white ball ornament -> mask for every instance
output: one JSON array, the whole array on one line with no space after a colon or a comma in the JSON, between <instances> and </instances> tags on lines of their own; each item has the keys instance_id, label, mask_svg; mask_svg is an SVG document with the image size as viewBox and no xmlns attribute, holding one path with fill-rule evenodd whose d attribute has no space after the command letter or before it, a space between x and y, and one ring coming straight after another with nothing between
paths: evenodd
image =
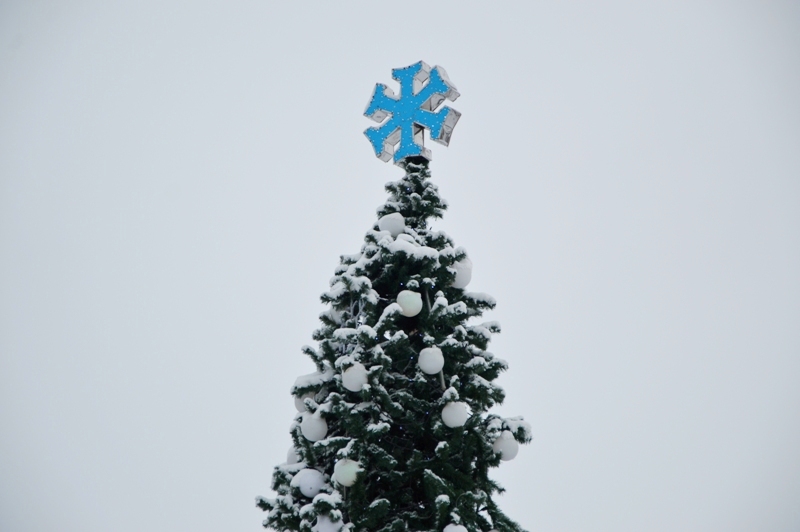
<instances>
[{"instance_id":1,"label":"white ball ornament","mask_svg":"<svg viewBox=\"0 0 800 532\"><path fill-rule=\"evenodd\" d=\"M456 272L456 276L452 285L454 288L463 289L468 285L471 280L472 270L473 265L471 260L467 257L466 257L452 265Z\"/></svg>"},{"instance_id":2,"label":"white ball ornament","mask_svg":"<svg viewBox=\"0 0 800 532\"><path fill-rule=\"evenodd\" d=\"M469 412L466 403L460 402L451 402L446 404L442 410L442 420L447 427L454 428L463 426L469 418Z\"/></svg>"},{"instance_id":3,"label":"white ball ornament","mask_svg":"<svg viewBox=\"0 0 800 532\"><path fill-rule=\"evenodd\" d=\"M334 467L333 478L337 483L345 487L351 487L355 482L358 474L361 470L360 463L350 459L341 459L335 463Z\"/></svg>"},{"instance_id":4,"label":"white ball ornament","mask_svg":"<svg viewBox=\"0 0 800 532\"><path fill-rule=\"evenodd\" d=\"M294 464L299 463L300 459L300 458L295 448L293 446L288 449L286 463L290 465Z\"/></svg>"},{"instance_id":5,"label":"white ball ornament","mask_svg":"<svg viewBox=\"0 0 800 532\"><path fill-rule=\"evenodd\" d=\"M381 231L389 231L393 238L404 232L405 224L404 217L399 213L392 213L380 218L378 222L378 226Z\"/></svg>"},{"instance_id":6,"label":"white ball ornament","mask_svg":"<svg viewBox=\"0 0 800 532\"><path fill-rule=\"evenodd\" d=\"M309 392L300 397L294 396L294 403L296 408L298 412L303 412L307 411L304 401L305 398L309 398L313 399L315 395L313 392Z\"/></svg>"},{"instance_id":7,"label":"white ball ornament","mask_svg":"<svg viewBox=\"0 0 800 532\"><path fill-rule=\"evenodd\" d=\"M325 483L323 474L315 469L307 468L301 470L294 475L291 482L291 486L299 489L302 494L309 498L315 497L322 489Z\"/></svg>"},{"instance_id":8,"label":"white ball ornament","mask_svg":"<svg viewBox=\"0 0 800 532\"><path fill-rule=\"evenodd\" d=\"M441 350L437 347L429 347L421 350L419 355L418 364L421 370L425 373L431 375L439 373L442 369L444 364L444 358Z\"/></svg>"},{"instance_id":9,"label":"white ball ornament","mask_svg":"<svg viewBox=\"0 0 800 532\"><path fill-rule=\"evenodd\" d=\"M403 290L398 295L396 301L401 308L401 315L408 317L412 317L418 315L421 311L423 306L421 294L408 290Z\"/></svg>"},{"instance_id":10,"label":"white ball ornament","mask_svg":"<svg viewBox=\"0 0 800 532\"><path fill-rule=\"evenodd\" d=\"M363 385L368 383L367 374L367 370L363 364L359 363L356 363L342 373L342 385L348 390L354 392L361 392Z\"/></svg>"},{"instance_id":11,"label":"white ball ornament","mask_svg":"<svg viewBox=\"0 0 800 532\"><path fill-rule=\"evenodd\" d=\"M519 448L519 443L515 440L512 431L504 430L498 437L493 444L493 450L495 453L500 455L500 459L504 461L512 460L518 454Z\"/></svg>"},{"instance_id":12,"label":"white ball ornament","mask_svg":"<svg viewBox=\"0 0 800 532\"><path fill-rule=\"evenodd\" d=\"M314 442L324 439L328 429L327 422L322 417L306 412L303 416L300 426L302 435L308 440Z\"/></svg>"},{"instance_id":13,"label":"white ball ornament","mask_svg":"<svg viewBox=\"0 0 800 532\"><path fill-rule=\"evenodd\" d=\"M318 515L316 525L311 529L315 532L338 532L342 527L342 521L334 521L326 515Z\"/></svg>"},{"instance_id":14,"label":"white ball ornament","mask_svg":"<svg viewBox=\"0 0 800 532\"><path fill-rule=\"evenodd\" d=\"M443 532L468 532L465 526L453 524L448 524L450 525L445 526L443 530Z\"/></svg>"}]
</instances>

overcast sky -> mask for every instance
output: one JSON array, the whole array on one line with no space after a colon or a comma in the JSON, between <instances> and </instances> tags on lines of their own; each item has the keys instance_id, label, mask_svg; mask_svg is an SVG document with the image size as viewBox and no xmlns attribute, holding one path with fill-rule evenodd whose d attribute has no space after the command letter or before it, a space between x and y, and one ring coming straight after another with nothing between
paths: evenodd
<instances>
[{"instance_id":1,"label":"overcast sky","mask_svg":"<svg viewBox=\"0 0 800 532\"><path fill-rule=\"evenodd\" d=\"M437 224L468 250L475 267L471 289L491 293L499 302L491 317L504 325L491 350L511 365L500 381L509 397L497 413L526 416L535 440L493 475L509 490L498 500L508 515L533 531L798 531L800 522L800 3L767 1L589 2L94 2L0 1L0 531L13 532L258 531L265 514L254 507L255 495L269 496L272 467L285 459L294 407L288 390L297 375L314 370L299 348L311 341L324 291L341 254L357 252L385 196L383 184L402 175L397 167L377 161L362 131L373 123L361 116L376 81L393 85L391 70L421 60L444 67L463 96L451 106L463 113L449 148L433 145L432 177L452 207Z\"/></svg>"}]
</instances>

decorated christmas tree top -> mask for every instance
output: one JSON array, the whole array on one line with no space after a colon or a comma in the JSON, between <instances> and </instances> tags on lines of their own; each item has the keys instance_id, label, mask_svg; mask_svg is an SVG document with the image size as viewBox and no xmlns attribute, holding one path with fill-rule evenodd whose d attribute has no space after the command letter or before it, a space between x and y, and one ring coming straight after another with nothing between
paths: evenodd
<instances>
[{"instance_id":1,"label":"decorated christmas tree top","mask_svg":"<svg viewBox=\"0 0 800 532\"><path fill-rule=\"evenodd\" d=\"M385 161L393 157L395 164L402 165L405 159L418 156L431 160L430 150L424 148L424 129L429 128L431 139L448 146L453 129L461 116L459 112L446 106L437 112L436 108L446 99L453 101L458 98L459 94L442 67L437 66L432 69L425 63L421 61L410 66L392 70L392 77L399 82L401 87L399 97L395 98L392 90L383 84L377 84L370 102L364 115L378 122L386 121L379 127L366 129L365 133L372 144L377 157Z\"/></svg>"},{"instance_id":2,"label":"decorated christmas tree top","mask_svg":"<svg viewBox=\"0 0 800 532\"><path fill-rule=\"evenodd\" d=\"M479 322L478 317L496 304L490 295L465 290L471 279L472 264L463 248L456 247L450 237L429 227L428 221L442 216L447 206L429 179L430 151L424 147L424 128L434 140L447 145L460 113L447 107L436 110L445 99L455 100L459 95L442 68L419 63L392 71L401 88L398 98L384 85L377 86L365 114L383 124L365 131L378 157L387 162L391 158L406 171L400 180L386 184L390 199L378 209L378 218L357 255L343 255L327 290L320 298L329 308L319 316L323 325L312 336L319 346L302 348L317 367L313 373L299 377L291 389L298 412L290 430L292 443L285 462L275 467L272 485L276 498L257 498L257 505L269 513L263 525L278 531L330 532L351 531L521 532L521 528L498 508L491 496L503 489L488 477L489 469L515 457L519 444L531 441L530 426L520 418L502 418L487 411L504 400L504 391L493 382L508 364L486 350L491 336L501 329L496 322Z\"/></svg>"}]
</instances>

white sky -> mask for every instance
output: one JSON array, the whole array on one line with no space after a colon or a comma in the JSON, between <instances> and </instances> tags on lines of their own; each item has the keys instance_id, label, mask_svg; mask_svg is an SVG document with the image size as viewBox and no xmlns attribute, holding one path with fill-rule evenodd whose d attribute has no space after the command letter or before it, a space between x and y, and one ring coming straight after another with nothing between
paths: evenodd
<instances>
[{"instance_id":1,"label":"white sky","mask_svg":"<svg viewBox=\"0 0 800 532\"><path fill-rule=\"evenodd\" d=\"M264 515L253 506L255 495L269 495L271 469L285 458L294 406L287 391L297 375L313 369L300 351L317 325L318 300L341 254L356 252L384 197L383 184L402 172L375 159L362 131L372 123L361 116L375 82L391 83L390 70L420 60L444 66L463 96L451 106L464 113L448 149L434 144L433 177L452 209L440 226L468 250L475 265L472 289L491 293L500 303L491 316L505 327L491 349L512 367L501 380L509 398L499 413L527 417L536 439L494 475L508 488L501 506L530 531L797 531L800 527L800 6L795 2L275 2L80 2L0 1L0 531L258 531Z\"/></svg>"}]
</instances>

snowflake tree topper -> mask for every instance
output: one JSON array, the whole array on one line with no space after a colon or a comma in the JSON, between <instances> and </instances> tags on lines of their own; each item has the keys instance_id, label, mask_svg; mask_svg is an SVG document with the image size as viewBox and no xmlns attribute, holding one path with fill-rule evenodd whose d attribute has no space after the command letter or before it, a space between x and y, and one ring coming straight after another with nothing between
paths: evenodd
<instances>
[{"instance_id":1,"label":"snowflake tree topper","mask_svg":"<svg viewBox=\"0 0 800 532\"><path fill-rule=\"evenodd\" d=\"M424 129L429 129L431 139L443 145L448 145L454 128L461 115L458 111L446 106L436 112L437 107L446 99L454 102L460 95L456 88L450 81L445 70L439 66L432 67L421 61L407 67L392 69L392 77L400 83L400 94L396 96L390 88L383 84L377 84L364 115L377 122L382 122L381 126L369 128L364 132L371 143L378 158L385 162L392 158L395 164L401 165L407 157L419 156L431 160L431 151L424 147Z\"/></svg>"}]
</instances>

